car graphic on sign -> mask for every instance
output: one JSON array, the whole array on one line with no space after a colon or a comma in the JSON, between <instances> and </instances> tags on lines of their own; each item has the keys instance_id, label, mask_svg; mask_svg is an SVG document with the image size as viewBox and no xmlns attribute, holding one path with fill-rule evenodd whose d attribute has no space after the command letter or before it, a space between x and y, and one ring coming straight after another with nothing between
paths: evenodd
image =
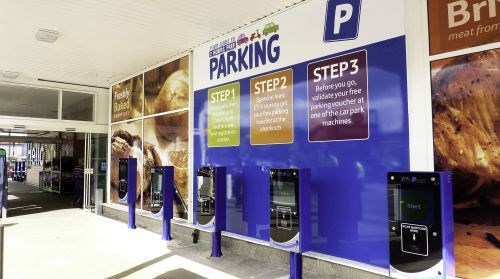
<instances>
[{"instance_id":1,"label":"car graphic on sign","mask_svg":"<svg viewBox=\"0 0 500 279\"><path fill-rule=\"evenodd\" d=\"M278 25L273 22L269 22L271 23L266 24L263 30L264 37L265 36L269 35L267 34L276 33L279 29L279 25Z\"/></svg>"},{"instance_id":2,"label":"car graphic on sign","mask_svg":"<svg viewBox=\"0 0 500 279\"><path fill-rule=\"evenodd\" d=\"M249 40L249 39L246 35L242 33L242 34L239 35L237 41L238 46L241 46L239 45L244 44L248 42Z\"/></svg>"},{"instance_id":3,"label":"car graphic on sign","mask_svg":"<svg viewBox=\"0 0 500 279\"><path fill-rule=\"evenodd\" d=\"M262 36L261 35L258 30L257 28L256 32L252 33L250 37L250 41L252 41L256 39L258 39Z\"/></svg>"}]
</instances>

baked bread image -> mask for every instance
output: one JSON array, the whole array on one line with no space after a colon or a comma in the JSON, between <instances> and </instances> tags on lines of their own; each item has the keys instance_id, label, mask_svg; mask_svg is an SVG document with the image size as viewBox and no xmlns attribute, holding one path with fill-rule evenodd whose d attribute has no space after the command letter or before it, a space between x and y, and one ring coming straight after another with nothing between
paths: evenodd
<instances>
[{"instance_id":1,"label":"baked bread image","mask_svg":"<svg viewBox=\"0 0 500 279\"><path fill-rule=\"evenodd\" d=\"M164 82L167 75L167 68L163 66L162 67L158 67L151 70L145 73L144 78L144 90L145 94L150 95L158 95Z\"/></svg>"},{"instance_id":2,"label":"baked bread image","mask_svg":"<svg viewBox=\"0 0 500 279\"><path fill-rule=\"evenodd\" d=\"M155 109L156 101L162 90L167 79L173 74L175 74L169 81L170 84L174 80L178 80L176 71L180 69L189 69L189 56L185 56L150 70L144 73L144 90L145 96L144 111L145 115L149 115L154 114L159 112L163 112L168 108L162 107L166 104L161 105L160 103L158 106L158 110ZM185 84L181 83L182 86L188 86L188 83ZM165 90L169 86L171 87L171 85L166 85ZM161 97L164 98L165 96Z\"/></svg>"},{"instance_id":3,"label":"baked bread image","mask_svg":"<svg viewBox=\"0 0 500 279\"><path fill-rule=\"evenodd\" d=\"M155 68L149 71L144 74L144 115L150 115L155 113L155 101L159 94L163 84L168 76L168 69L167 64L160 67Z\"/></svg>"},{"instance_id":4,"label":"baked bread image","mask_svg":"<svg viewBox=\"0 0 500 279\"><path fill-rule=\"evenodd\" d=\"M143 98L142 85L143 87L142 80L142 76L139 76L132 79L131 78L132 96L132 110L131 114L133 119L134 118L141 117L143 114Z\"/></svg>"},{"instance_id":5,"label":"baked bread image","mask_svg":"<svg viewBox=\"0 0 500 279\"><path fill-rule=\"evenodd\" d=\"M128 132L120 129L113 133L111 140L111 200L118 203L118 188L119 158L125 158L132 157L137 158L137 162L138 166L142 166L142 155L141 146L142 142L141 138L137 135L133 136ZM142 167L137 169L137 185L136 194L139 201L141 191L142 173Z\"/></svg>"},{"instance_id":6,"label":"baked bread image","mask_svg":"<svg viewBox=\"0 0 500 279\"><path fill-rule=\"evenodd\" d=\"M156 99L155 106L155 113L159 113L188 107L189 97L189 76L187 70L177 70L169 76L163 85L159 95ZM177 114L174 116L168 115L155 117L158 131L169 141L174 141L175 137L179 137L183 141L187 140L188 132L186 128L189 120ZM177 128L179 127L183 127L182 131Z\"/></svg>"},{"instance_id":7,"label":"baked bread image","mask_svg":"<svg viewBox=\"0 0 500 279\"><path fill-rule=\"evenodd\" d=\"M453 197L454 201L456 276L466 278L494 278L500 265L499 241L500 237L500 221L498 214L500 207L500 144L499 139L500 115L500 49L494 49L452 58L435 74L432 80L434 151L436 170L453 171Z\"/></svg>"},{"instance_id":8,"label":"baked bread image","mask_svg":"<svg viewBox=\"0 0 500 279\"><path fill-rule=\"evenodd\" d=\"M182 69L174 72L167 78L163 85L161 89L158 97L155 103L155 113L157 113L179 109L188 107L189 97L189 74L187 70Z\"/></svg>"},{"instance_id":9,"label":"baked bread image","mask_svg":"<svg viewBox=\"0 0 500 279\"><path fill-rule=\"evenodd\" d=\"M155 117L156 128L160 135L168 141L173 142L179 141L183 142L188 140L188 112L182 112L181 113L169 114L161 116Z\"/></svg>"}]
</instances>

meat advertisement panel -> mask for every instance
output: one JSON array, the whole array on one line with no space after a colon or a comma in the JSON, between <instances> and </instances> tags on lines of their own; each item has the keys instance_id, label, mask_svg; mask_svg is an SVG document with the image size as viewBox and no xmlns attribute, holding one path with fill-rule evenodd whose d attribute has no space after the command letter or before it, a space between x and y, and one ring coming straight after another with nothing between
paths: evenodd
<instances>
[{"instance_id":1,"label":"meat advertisement panel","mask_svg":"<svg viewBox=\"0 0 500 279\"><path fill-rule=\"evenodd\" d=\"M500 64L500 48L484 51L431 62L432 78L432 96L435 170L453 172L456 272L457 276L467 278L494 278L500 264L499 242L500 234L500 147L499 135L500 127L500 96L498 86L500 82L499 68Z\"/></svg>"}]
</instances>

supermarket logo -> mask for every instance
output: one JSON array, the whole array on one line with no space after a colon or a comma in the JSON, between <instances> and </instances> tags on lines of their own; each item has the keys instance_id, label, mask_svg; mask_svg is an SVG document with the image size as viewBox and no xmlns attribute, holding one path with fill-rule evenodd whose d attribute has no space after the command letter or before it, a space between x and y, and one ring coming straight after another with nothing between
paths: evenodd
<instances>
[{"instance_id":1,"label":"supermarket logo","mask_svg":"<svg viewBox=\"0 0 500 279\"><path fill-rule=\"evenodd\" d=\"M242 33L237 36L234 36L211 46L208 55L210 59L209 64L210 80L222 78L234 73L240 72L246 70L256 68L267 63L276 63L280 56L279 35L279 25L273 22L269 22L263 28L247 33Z\"/></svg>"},{"instance_id":2,"label":"supermarket logo","mask_svg":"<svg viewBox=\"0 0 500 279\"><path fill-rule=\"evenodd\" d=\"M352 40L357 38L358 34L360 18L361 0L345 0L341 1L337 0L328 0L325 19L324 36L324 42L329 42L347 40Z\"/></svg>"}]
</instances>

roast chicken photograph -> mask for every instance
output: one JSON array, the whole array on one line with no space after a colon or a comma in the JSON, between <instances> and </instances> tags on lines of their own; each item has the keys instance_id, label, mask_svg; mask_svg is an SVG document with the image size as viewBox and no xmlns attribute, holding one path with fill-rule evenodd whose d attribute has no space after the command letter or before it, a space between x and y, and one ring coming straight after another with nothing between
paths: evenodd
<instances>
[{"instance_id":1,"label":"roast chicken photograph","mask_svg":"<svg viewBox=\"0 0 500 279\"><path fill-rule=\"evenodd\" d=\"M432 91L433 117L434 156L436 171L453 171L453 190L455 230L455 249L457 274L466 278L486 278L494 273L500 264L500 145L499 137L500 121L500 48L461 56L433 63ZM480 275L473 267L481 266Z\"/></svg>"}]
</instances>

